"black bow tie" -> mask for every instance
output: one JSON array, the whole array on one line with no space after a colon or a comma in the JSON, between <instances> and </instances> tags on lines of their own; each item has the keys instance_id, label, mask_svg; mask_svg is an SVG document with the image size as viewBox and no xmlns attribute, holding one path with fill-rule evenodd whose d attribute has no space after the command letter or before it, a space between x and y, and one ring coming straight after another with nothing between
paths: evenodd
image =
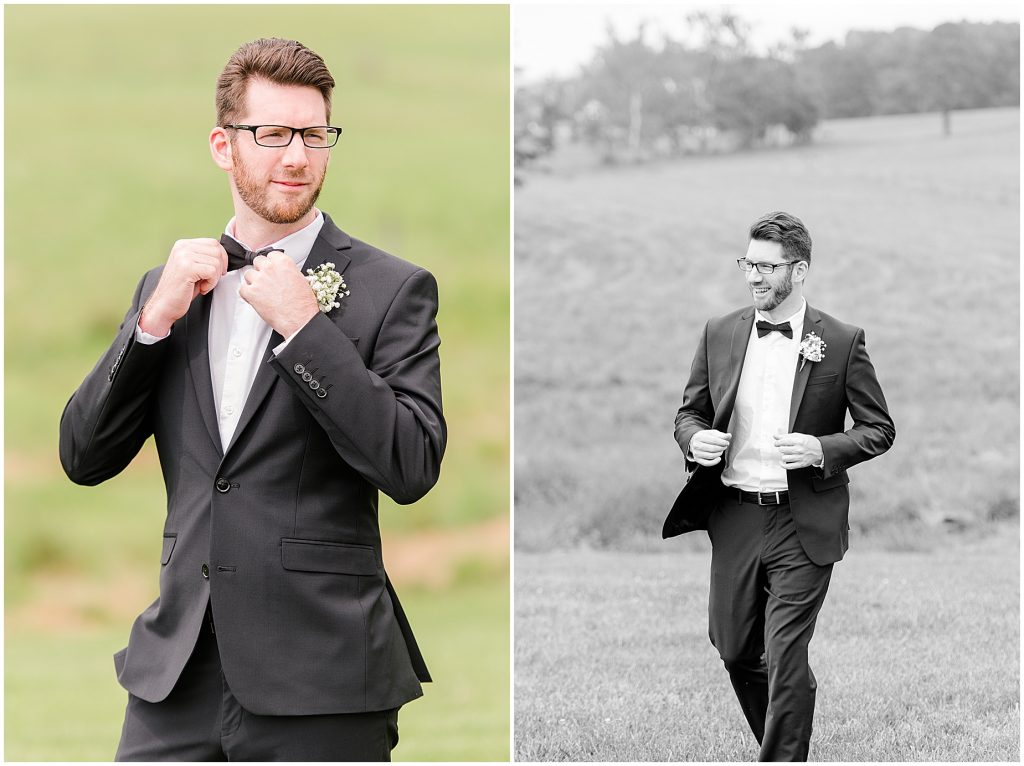
<instances>
[{"instance_id":1,"label":"black bow tie","mask_svg":"<svg viewBox=\"0 0 1024 766\"><path fill-rule=\"evenodd\" d=\"M760 320L756 322L756 327L759 338L767 335L774 331L781 333L784 336L791 339L793 338L793 332L789 322L778 324L773 324L766 321Z\"/></svg>"},{"instance_id":2,"label":"black bow tie","mask_svg":"<svg viewBox=\"0 0 1024 766\"><path fill-rule=\"evenodd\" d=\"M253 264L252 263L257 256L266 255L271 252L285 252L282 248L268 247L256 251L252 251L247 249L234 239L225 233L220 239L220 243L224 248L228 256L228 272Z\"/></svg>"}]
</instances>

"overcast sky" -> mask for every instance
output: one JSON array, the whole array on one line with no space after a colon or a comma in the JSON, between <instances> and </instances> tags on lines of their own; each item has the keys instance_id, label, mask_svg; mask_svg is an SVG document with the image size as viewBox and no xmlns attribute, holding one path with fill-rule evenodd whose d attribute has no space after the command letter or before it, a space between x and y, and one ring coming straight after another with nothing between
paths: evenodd
<instances>
[{"instance_id":1,"label":"overcast sky","mask_svg":"<svg viewBox=\"0 0 1024 766\"><path fill-rule=\"evenodd\" d=\"M892 30L902 25L928 29L946 21L1020 21L1020 3L1013 1L910 2L897 0L890 2L831 3L827 2L740 2L719 4L683 0L670 4L558 4L515 2L512 6L515 66L521 69L524 80L534 80L549 76L567 76L575 73L579 65L588 60L597 44L606 40L606 25L610 21L620 36L633 36L640 21L649 20L649 40L656 41L658 30L665 30L678 39L683 37L686 15L694 11L728 7L752 27L751 41L759 50L789 36L789 30L796 25L810 32L807 43L813 47L829 40L841 41L849 29Z\"/></svg>"}]
</instances>

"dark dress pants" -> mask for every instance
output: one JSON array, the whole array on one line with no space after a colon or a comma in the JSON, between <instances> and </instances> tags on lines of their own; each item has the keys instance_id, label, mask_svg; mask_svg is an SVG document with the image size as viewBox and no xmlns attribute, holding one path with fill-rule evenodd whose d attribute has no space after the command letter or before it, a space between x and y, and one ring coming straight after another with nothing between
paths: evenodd
<instances>
[{"instance_id":1,"label":"dark dress pants","mask_svg":"<svg viewBox=\"0 0 1024 766\"><path fill-rule=\"evenodd\" d=\"M760 761L807 761L817 683L808 663L808 647L830 580L833 565L819 566L810 561L799 542L789 504L761 506L741 501L734 494L727 495L708 520L713 549L709 609L709 634L724 663L745 716L760 746Z\"/></svg>"},{"instance_id":2,"label":"dark dress pants","mask_svg":"<svg viewBox=\"0 0 1024 766\"><path fill-rule=\"evenodd\" d=\"M208 621L180 678L167 699L158 703L149 703L130 694L116 761L390 761L390 751L398 743L397 710L351 714L296 716L256 716L241 707L224 680L215 636Z\"/></svg>"}]
</instances>

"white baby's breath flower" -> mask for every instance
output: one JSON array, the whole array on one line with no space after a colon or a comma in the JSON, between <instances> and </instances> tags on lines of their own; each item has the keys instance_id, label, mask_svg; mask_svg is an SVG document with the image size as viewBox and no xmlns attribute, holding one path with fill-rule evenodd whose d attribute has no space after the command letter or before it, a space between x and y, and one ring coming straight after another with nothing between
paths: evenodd
<instances>
[{"instance_id":1,"label":"white baby's breath flower","mask_svg":"<svg viewBox=\"0 0 1024 766\"><path fill-rule=\"evenodd\" d=\"M814 363L821 362L824 358L824 350L827 346L819 336L812 332L807 334L800 344L800 354L802 358L800 368L802 371L804 364L808 361Z\"/></svg>"},{"instance_id":2,"label":"white baby's breath flower","mask_svg":"<svg viewBox=\"0 0 1024 766\"><path fill-rule=\"evenodd\" d=\"M321 312L326 313L335 308L340 308L340 303L336 300L339 295L344 296L351 295L344 280L344 276L335 271L333 263L328 262L318 267L316 271L307 268L307 279L316 298Z\"/></svg>"}]
</instances>

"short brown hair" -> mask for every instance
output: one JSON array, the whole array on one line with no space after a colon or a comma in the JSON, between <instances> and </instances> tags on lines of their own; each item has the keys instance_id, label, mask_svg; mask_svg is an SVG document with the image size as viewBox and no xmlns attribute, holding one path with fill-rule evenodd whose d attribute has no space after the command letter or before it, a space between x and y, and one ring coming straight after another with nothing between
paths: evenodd
<instances>
[{"instance_id":1,"label":"short brown hair","mask_svg":"<svg viewBox=\"0 0 1024 766\"><path fill-rule=\"evenodd\" d=\"M230 58L218 78L215 97L218 127L235 122L245 107L245 98L249 79L262 78L278 84L306 86L317 88L323 96L328 120L331 112L331 97L335 82L322 57L297 41L277 38L263 38L242 45Z\"/></svg>"},{"instance_id":2,"label":"short brown hair","mask_svg":"<svg viewBox=\"0 0 1024 766\"><path fill-rule=\"evenodd\" d=\"M785 212L772 212L764 215L750 226L749 236L751 240L760 240L777 242L781 244L785 257L790 261L805 261L810 265L811 257L812 241L808 231L800 219Z\"/></svg>"}]
</instances>

